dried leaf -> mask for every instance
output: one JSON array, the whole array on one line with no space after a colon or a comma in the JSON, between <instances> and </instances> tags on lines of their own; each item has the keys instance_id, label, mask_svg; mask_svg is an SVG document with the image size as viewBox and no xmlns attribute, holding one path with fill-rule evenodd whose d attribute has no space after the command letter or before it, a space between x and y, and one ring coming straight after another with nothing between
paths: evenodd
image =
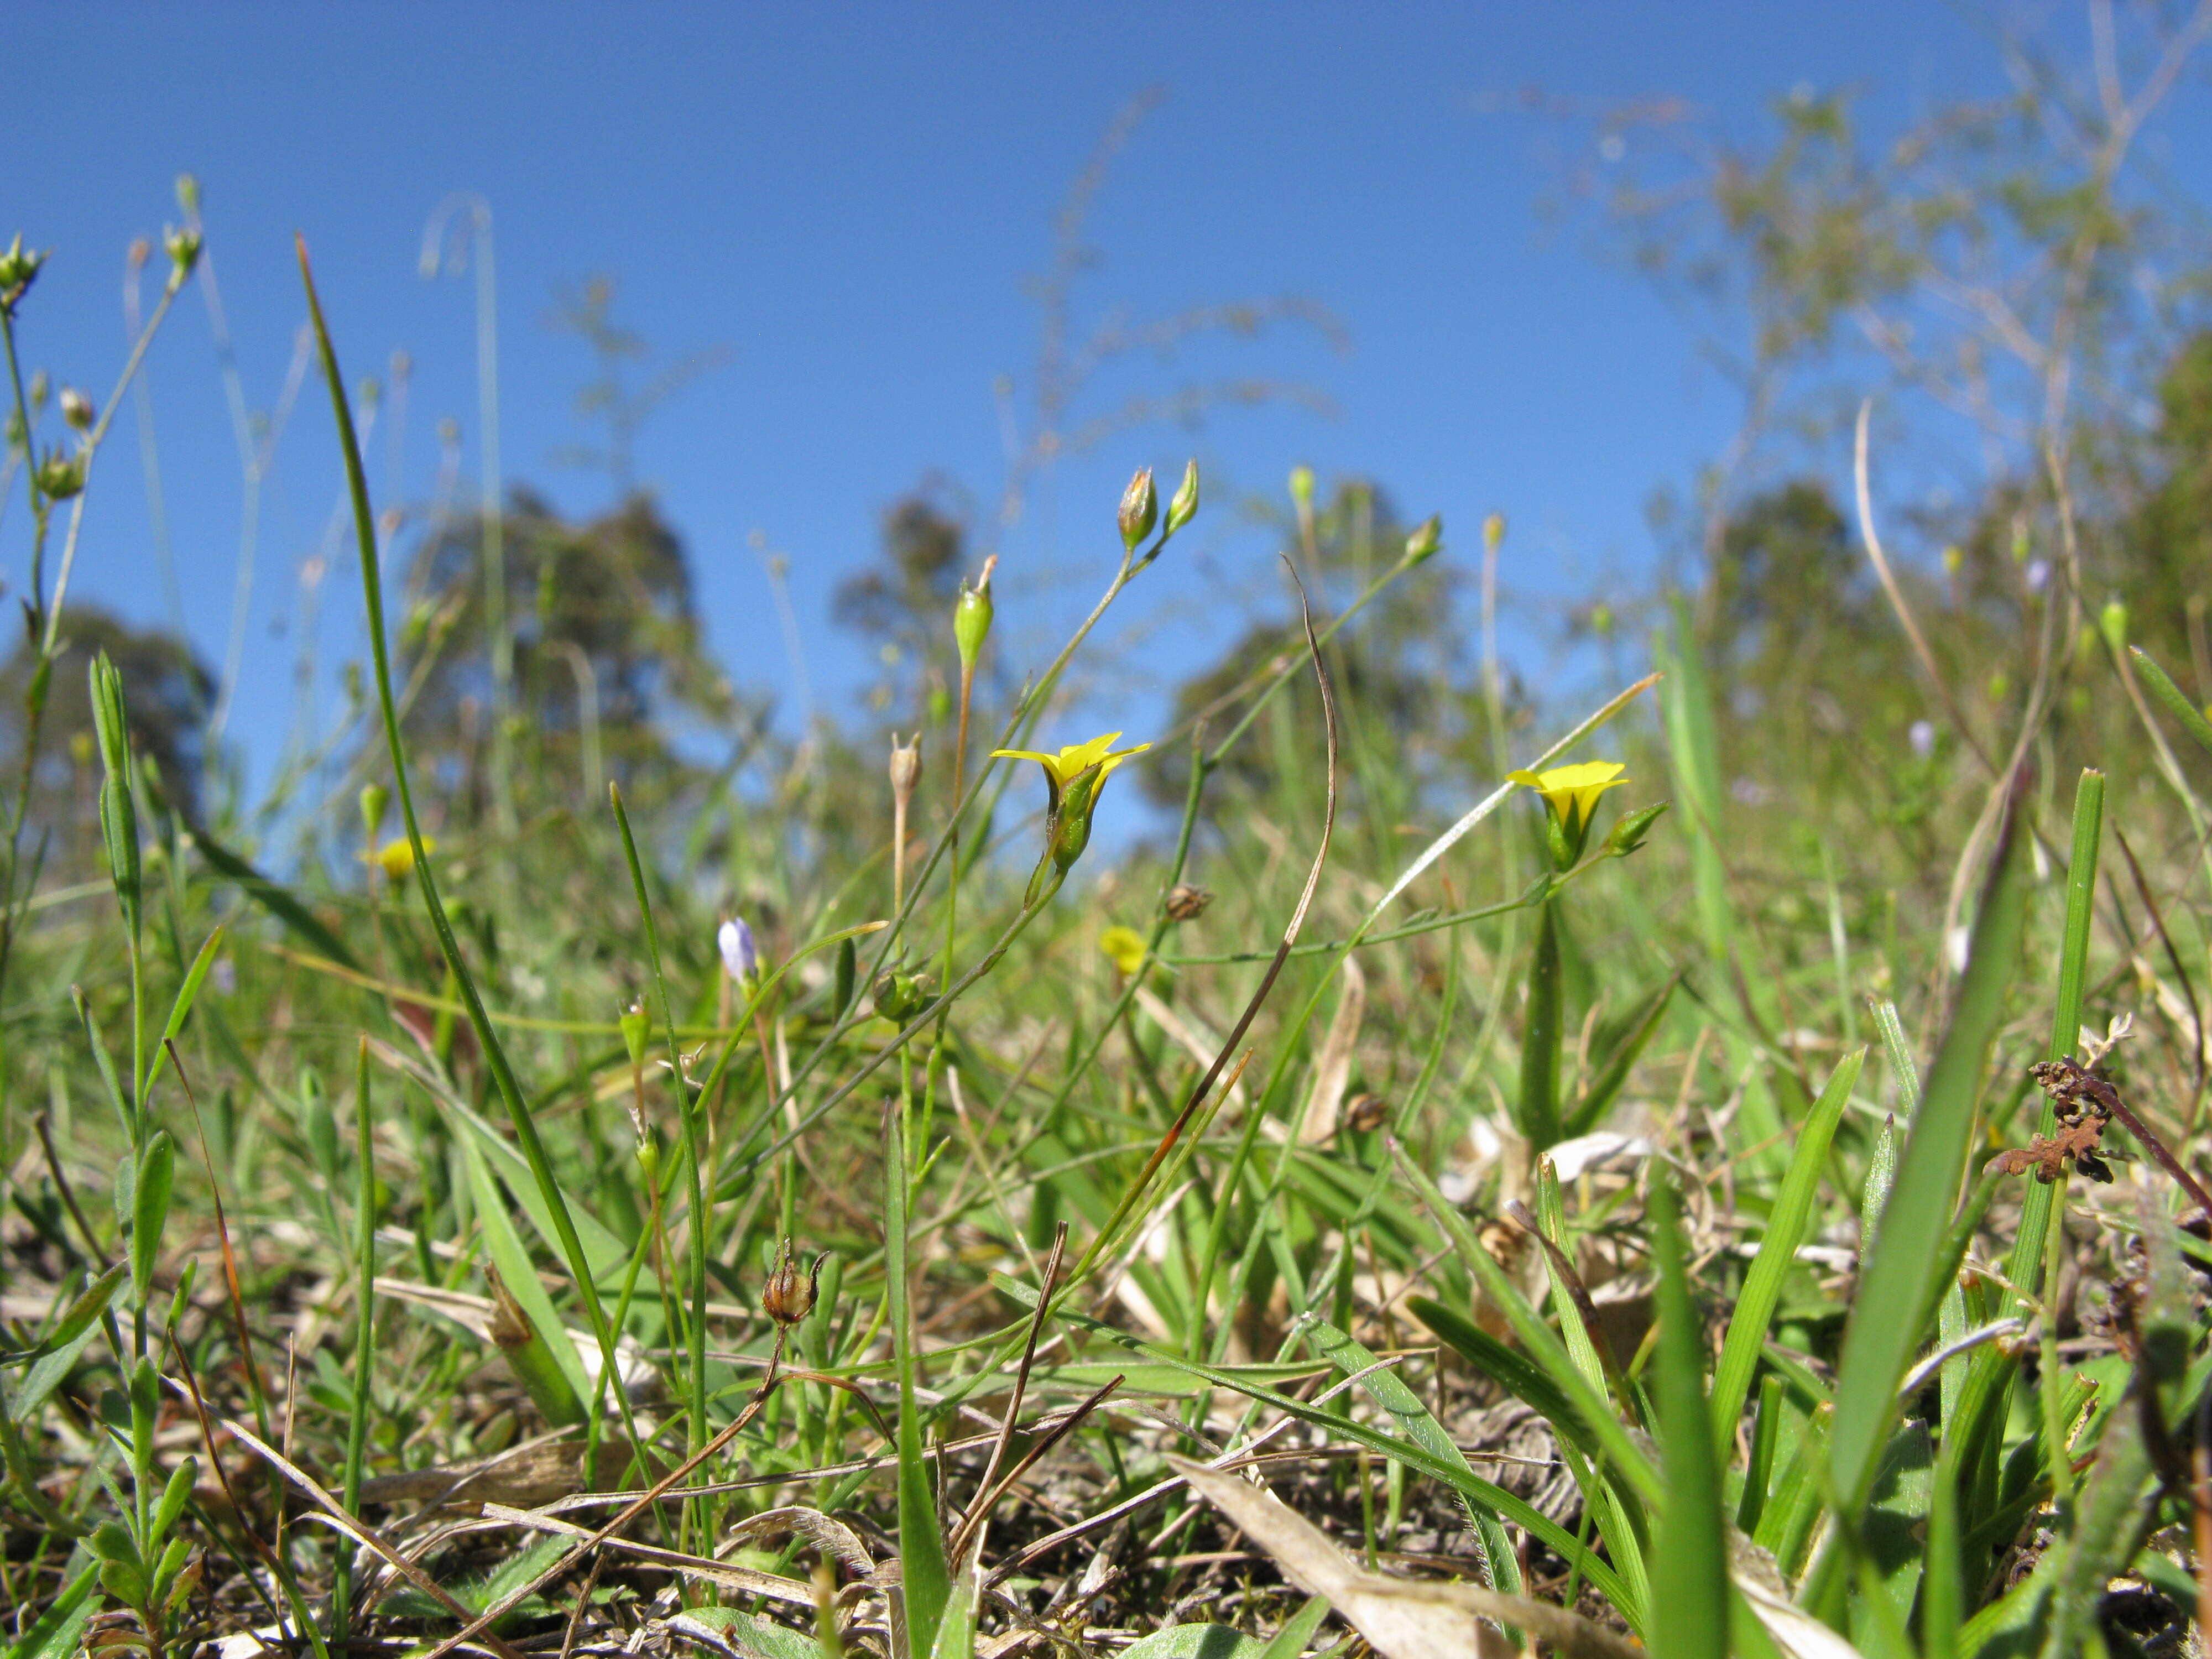
<instances>
[{"instance_id":1,"label":"dried leaf","mask_svg":"<svg viewBox=\"0 0 2212 1659\"><path fill-rule=\"evenodd\" d=\"M1626 1638L1568 1610L1522 1597L1505 1595L1470 1584L1419 1582L1384 1577L1356 1567L1321 1531L1267 1490L1233 1474L1170 1455L1169 1463L1198 1492L1276 1559L1288 1577L1310 1594L1323 1596L1387 1659L1429 1659L1474 1650L1485 1659L1513 1652L1488 1620L1516 1626L1547 1642L1568 1659L1640 1659L1644 1650Z\"/></svg>"}]
</instances>

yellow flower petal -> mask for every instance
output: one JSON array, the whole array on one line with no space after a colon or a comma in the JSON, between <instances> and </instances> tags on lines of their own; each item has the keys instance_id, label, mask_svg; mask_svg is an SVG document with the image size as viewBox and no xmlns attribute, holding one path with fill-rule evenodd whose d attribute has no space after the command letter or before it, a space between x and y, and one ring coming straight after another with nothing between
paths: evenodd
<instances>
[{"instance_id":1,"label":"yellow flower petal","mask_svg":"<svg viewBox=\"0 0 2212 1659\"><path fill-rule=\"evenodd\" d=\"M397 880L410 873L415 865L413 848L410 841L401 838L386 842L373 853L364 852L360 855L363 861L374 863L388 878ZM436 850L434 839L426 836L422 839L426 855Z\"/></svg>"},{"instance_id":2,"label":"yellow flower petal","mask_svg":"<svg viewBox=\"0 0 2212 1659\"><path fill-rule=\"evenodd\" d=\"M1143 936L1127 926L1113 926L1104 930L1099 937L1099 946L1123 976L1134 975L1143 965L1147 953Z\"/></svg>"}]
</instances>

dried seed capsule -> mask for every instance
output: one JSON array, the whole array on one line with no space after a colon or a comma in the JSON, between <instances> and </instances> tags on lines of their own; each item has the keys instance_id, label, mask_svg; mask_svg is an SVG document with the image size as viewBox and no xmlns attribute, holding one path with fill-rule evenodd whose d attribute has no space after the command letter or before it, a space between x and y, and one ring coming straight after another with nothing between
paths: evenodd
<instances>
[{"instance_id":1,"label":"dried seed capsule","mask_svg":"<svg viewBox=\"0 0 2212 1659\"><path fill-rule=\"evenodd\" d=\"M1212 900L1213 895L1206 890L1186 883L1177 884L1170 890L1165 902L1166 913L1170 919L1178 922L1193 921L1201 916Z\"/></svg>"},{"instance_id":2,"label":"dried seed capsule","mask_svg":"<svg viewBox=\"0 0 2212 1659\"><path fill-rule=\"evenodd\" d=\"M816 1304L821 1268L828 1252L817 1255L807 1276L802 1279L797 1269L791 1241L786 1239L781 1247L778 1261L764 1287L762 1302L763 1310L780 1328L787 1328L807 1317Z\"/></svg>"}]
</instances>

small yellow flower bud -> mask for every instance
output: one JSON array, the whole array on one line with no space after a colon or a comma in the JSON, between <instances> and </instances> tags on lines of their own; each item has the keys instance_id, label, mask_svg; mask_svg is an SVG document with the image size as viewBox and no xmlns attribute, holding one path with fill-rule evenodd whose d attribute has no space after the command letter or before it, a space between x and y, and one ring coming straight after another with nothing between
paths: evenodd
<instances>
[{"instance_id":1,"label":"small yellow flower bud","mask_svg":"<svg viewBox=\"0 0 2212 1659\"><path fill-rule=\"evenodd\" d=\"M1482 528L1484 544L1486 551L1494 555L1502 544L1506 531L1506 521L1503 514L1492 512L1485 518Z\"/></svg>"},{"instance_id":2,"label":"small yellow flower bud","mask_svg":"<svg viewBox=\"0 0 2212 1659\"><path fill-rule=\"evenodd\" d=\"M413 845L408 839L402 837L386 842L374 852L362 854L364 860L373 863L392 881L398 881L411 874L416 867ZM435 851L437 844L434 839L427 836L422 838L425 855Z\"/></svg>"},{"instance_id":3,"label":"small yellow flower bud","mask_svg":"<svg viewBox=\"0 0 2212 1659\"><path fill-rule=\"evenodd\" d=\"M1293 468L1289 477L1288 487L1294 506L1302 515L1310 511L1314 497L1316 480L1314 472L1310 467L1301 465Z\"/></svg>"}]
</instances>

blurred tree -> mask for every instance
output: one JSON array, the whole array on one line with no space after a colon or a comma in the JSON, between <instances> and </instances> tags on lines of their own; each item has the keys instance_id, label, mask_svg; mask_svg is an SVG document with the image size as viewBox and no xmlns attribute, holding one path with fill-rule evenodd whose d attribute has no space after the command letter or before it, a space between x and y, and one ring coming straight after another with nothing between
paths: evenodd
<instances>
[{"instance_id":1,"label":"blurred tree","mask_svg":"<svg viewBox=\"0 0 2212 1659\"><path fill-rule=\"evenodd\" d=\"M634 495L611 513L580 523L563 519L542 498L519 488L505 520L507 604L514 629L519 752L539 758L518 787L545 802L574 800L580 787L596 796L605 778L636 791L673 785L684 769L670 739L683 719L726 725L738 711L736 692L705 648L683 545L649 495ZM480 538L474 519L459 520L427 540L416 556L407 586L410 601L401 639L402 680L411 688L404 720L413 750L473 812L483 806L481 757L491 680L483 619Z\"/></svg>"},{"instance_id":2,"label":"blurred tree","mask_svg":"<svg viewBox=\"0 0 2212 1659\"><path fill-rule=\"evenodd\" d=\"M103 650L123 675L132 750L155 764L164 790L186 823L198 823L205 760L204 726L216 688L213 674L185 645L166 629L136 628L96 606L73 605L64 617L26 815L27 848L43 833L52 834L46 869L81 874L100 866L95 805L100 779L88 680L89 664ZM20 645L0 668L0 767L11 791L20 771L22 712L28 677L36 666L36 650Z\"/></svg>"},{"instance_id":3,"label":"blurred tree","mask_svg":"<svg viewBox=\"0 0 2212 1659\"><path fill-rule=\"evenodd\" d=\"M1465 656L1453 606L1455 572L1440 560L1389 587L1328 648L1341 719L1358 725L1394 762L1396 782L1407 786L1389 810L1408 811L1423 776L1448 755L1488 765L1466 745L1483 725L1466 719ZM1350 477L1337 483L1323 505L1285 515L1273 526L1297 556L1318 619L1352 603L1370 581L1398 561L1410 530L1387 493L1368 480ZM1297 664L1304 656L1293 593L1290 613L1254 617L1212 662L1178 684L1173 702L1172 729L1202 716L1216 744L1244 713L1253 694L1285 663ZM1216 775L1208 811L1217 811L1240 793L1267 791L1283 768L1286 753L1279 742L1247 740L1232 751ZM1322 726L1318 694L1310 674L1300 670L1276 698L1269 719L1285 720L1284 738L1310 750ZM1171 744L1141 773L1146 794L1163 805L1181 807L1188 788L1188 747Z\"/></svg>"}]
</instances>

